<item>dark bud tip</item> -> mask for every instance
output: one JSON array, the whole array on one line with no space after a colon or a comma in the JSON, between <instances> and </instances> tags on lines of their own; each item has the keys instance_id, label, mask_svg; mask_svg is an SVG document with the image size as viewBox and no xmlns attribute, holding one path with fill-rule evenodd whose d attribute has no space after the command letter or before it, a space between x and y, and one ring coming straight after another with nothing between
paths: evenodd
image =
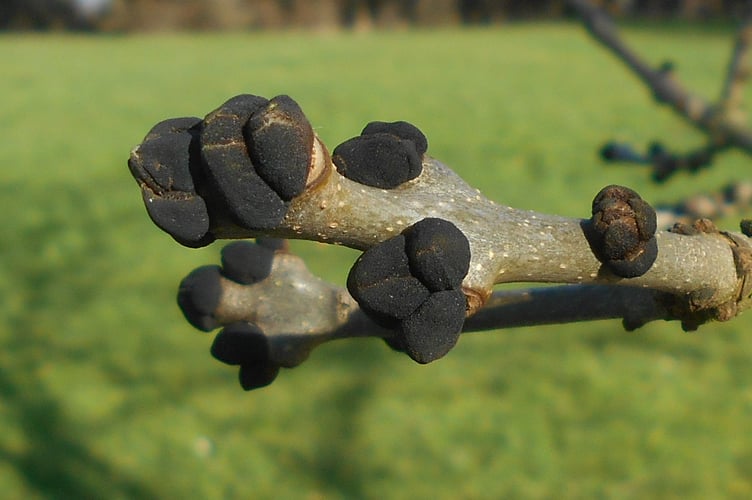
<instances>
[{"instance_id":1,"label":"dark bud tip","mask_svg":"<svg viewBox=\"0 0 752 500\"><path fill-rule=\"evenodd\" d=\"M405 345L403 335L399 334L401 335L396 335L391 337L387 337L383 339L385 343L388 347L394 351L398 352L405 353Z\"/></svg>"},{"instance_id":2,"label":"dark bud tip","mask_svg":"<svg viewBox=\"0 0 752 500\"><path fill-rule=\"evenodd\" d=\"M647 272L657 258L657 242L655 238L657 227L655 210L634 191L625 187L612 185L601 190L593 201L592 218L586 226L585 234L595 256L616 275L625 278L637 277Z\"/></svg>"},{"instance_id":3,"label":"dark bud tip","mask_svg":"<svg viewBox=\"0 0 752 500\"><path fill-rule=\"evenodd\" d=\"M253 114L248 121L243 130L251 159L258 174L284 201L288 201L302 193L305 187L311 161L314 136L312 127L298 104L287 95L274 97L266 106Z\"/></svg>"},{"instance_id":4,"label":"dark bud tip","mask_svg":"<svg viewBox=\"0 0 752 500\"><path fill-rule=\"evenodd\" d=\"M657 230L657 216L653 207L638 196L629 199L628 202L634 213L634 218L638 231L640 240L646 241L654 237Z\"/></svg>"},{"instance_id":5,"label":"dark bud tip","mask_svg":"<svg viewBox=\"0 0 752 500\"><path fill-rule=\"evenodd\" d=\"M168 134L179 133L190 130L195 129L200 126L202 119L197 117L178 117L164 120L154 125L144 138L145 142L155 138L163 136Z\"/></svg>"},{"instance_id":6,"label":"dark bud tip","mask_svg":"<svg viewBox=\"0 0 752 500\"><path fill-rule=\"evenodd\" d=\"M207 176L216 192L218 201L229 213L238 225L251 229L261 230L275 228L286 214L287 204L257 173L251 161L243 134L243 128L253 114L266 106L268 101L261 97L250 95L240 95L229 100L205 117L201 135L201 154Z\"/></svg>"},{"instance_id":7,"label":"dark bud tip","mask_svg":"<svg viewBox=\"0 0 752 500\"><path fill-rule=\"evenodd\" d=\"M210 351L213 357L222 362L231 365L239 365L265 361L269 359L268 343L265 335L256 325L245 322L238 322L227 326L217 334L212 344Z\"/></svg>"},{"instance_id":8,"label":"dark bud tip","mask_svg":"<svg viewBox=\"0 0 752 500\"><path fill-rule=\"evenodd\" d=\"M262 245L253 243L246 241L238 241L226 245L222 250L221 254L222 272L224 276L238 283L246 285L252 284L260 281L266 278L271 272L274 255L274 250Z\"/></svg>"},{"instance_id":9,"label":"dark bud tip","mask_svg":"<svg viewBox=\"0 0 752 500\"><path fill-rule=\"evenodd\" d=\"M366 314L384 326L391 327L396 325L396 321L408 317L431 293L418 279L411 275L405 250L405 236L399 235L372 247L362 254L353 266L348 276L347 289Z\"/></svg>"},{"instance_id":10,"label":"dark bud tip","mask_svg":"<svg viewBox=\"0 0 752 500\"><path fill-rule=\"evenodd\" d=\"M205 201L199 196L187 196L183 198L174 195L160 196L148 190L143 190L143 199L149 216L155 225L172 236L177 242L187 247L196 248L207 246L215 240L214 236L210 233L210 220Z\"/></svg>"},{"instance_id":11,"label":"dark bud tip","mask_svg":"<svg viewBox=\"0 0 752 500\"><path fill-rule=\"evenodd\" d=\"M220 266L204 266L194 270L181 281L178 292L177 302L187 321L196 328L203 331L210 331L219 326L213 315L220 301L222 292L220 278Z\"/></svg>"},{"instance_id":12,"label":"dark bud tip","mask_svg":"<svg viewBox=\"0 0 752 500\"><path fill-rule=\"evenodd\" d=\"M388 133L376 133L353 138L341 144L334 150L332 160L340 174L355 182L374 187L385 189L392 189L419 176L422 170L422 161L413 142Z\"/></svg>"},{"instance_id":13,"label":"dark bud tip","mask_svg":"<svg viewBox=\"0 0 752 500\"><path fill-rule=\"evenodd\" d=\"M460 290L450 290L435 293L430 296L412 315L402 322L401 334L405 352L418 363L425 364L440 358L447 354L457 342L463 327L466 313L466 298Z\"/></svg>"},{"instance_id":14,"label":"dark bud tip","mask_svg":"<svg viewBox=\"0 0 752 500\"><path fill-rule=\"evenodd\" d=\"M411 141L414 145L417 152L420 156L424 155L428 148L428 142L426 136L415 126L405 121L387 122L375 121L367 124L365 128L362 130L361 135L367 135L385 133L390 134L402 139Z\"/></svg>"},{"instance_id":15,"label":"dark bud tip","mask_svg":"<svg viewBox=\"0 0 752 500\"><path fill-rule=\"evenodd\" d=\"M280 370L280 366L269 361L241 365L239 372L239 381L242 388L247 391L268 386L275 380Z\"/></svg>"},{"instance_id":16,"label":"dark bud tip","mask_svg":"<svg viewBox=\"0 0 752 500\"><path fill-rule=\"evenodd\" d=\"M409 262L411 273L418 278L430 291L438 291L459 288L468 271L471 255L469 243L464 233L452 223L446 220L437 218L427 218L420 221L403 231L405 238L405 247Z\"/></svg>"},{"instance_id":17,"label":"dark bud tip","mask_svg":"<svg viewBox=\"0 0 752 500\"><path fill-rule=\"evenodd\" d=\"M239 374L239 381L244 390L251 390L269 385L276 377L281 367L270 360L268 342L266 337L256 325L245 322L238 322L227 326L216 336L210 350L213 357L222 362L231 365L240 365Z\"/></svg>"},{"instance_id":18,"label":"dark bud tip","mask_svg":"<svg viewBox=\"0 0 752 500\"><path fill-rule=\"evenodd\" d=\"M203 143L213 146L233 144L238 144L244 147L243 136L243 127L252 114L264 108L269 101L263 97L247 94L240 94L229 99L216 109L205 116L201 137Z\"/></svg>"},{"instance_id":19,"label":"dark bud tip","mask_svg":"<svg viewBox=\"0 0 752 500\"><path fill-rule=\"evenodd\" d=\"M611 271L616 275L623 278L634 278L644 275L650 269L657 258L658 252L657 240L655 238L643 243L641 252L629 259L615 260L609 261L608 266Z\"/></svg>"},{"instance_id":20,"label":"dark bud tip","mask_svg":"<svg viewBox=\"0 0 752 500\"><path fill-rule=\"evenodd\" d=\"M348 276L348 287L356 288L372 285L390 277L410 275L408 261L405 252L405 239L404 235L399 235L373 246L365 251L356 261Z\"/></svg>"},{"instance_id":21,"label":"dark bud tip","mask_svg":"<svg viewBox=\"0 0 752 500\"><path fill-rule=\"evenodd\" d=\"M196 127L200 124L201 119L194 117L169 119L159 123L153 127L131 157L129 164L132 174L139 180L147 183L156 191L160 192L171 191L195 193L191 167L196 168L198 160L197 151L191 147L197 137Z\"/></svg>"},{"instance_id":22,"label":"dark bud tip","mask_svg":"<svg viewBox=\"0 0 752 500\"><path fill-rule=\"evenodd\" d=\"M209 233L210 224L208 210L204 200L196 192L193 176L200 168L200 155L198 147L198 130L201 120L194 117L168 119L155 125L146 136L142 144L132 152L128 163L131 173L140 185L147 212L154 223L180 243L190 247L200 247L210 243L215 239Z\"/></svg>"}]
</instances>

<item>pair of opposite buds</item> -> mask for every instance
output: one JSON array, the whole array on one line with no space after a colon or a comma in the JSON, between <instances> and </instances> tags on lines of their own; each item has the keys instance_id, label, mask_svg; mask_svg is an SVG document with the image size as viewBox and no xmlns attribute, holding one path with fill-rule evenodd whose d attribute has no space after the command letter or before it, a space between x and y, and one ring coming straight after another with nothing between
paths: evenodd
<instances>
[{"instance_id":1,"label":"pair of opposite buds","mask_svg":"<svg viewBox=\"0 0 752 500\"><path fill-rule=\"evenodd\" d=\"M132 174L140 184L147 210L153 222L180 243L190 247L206 246L218 238L234 236L234 228L259 231L274 229L283 221L291 201L317 182L327 153L298 104L288 96L282 95L269 100L255 95L244 94L232 98L204 118L186 117L165 120L153 127L138 147L132 151L128 164ZM416 127L404 122L372 122L366 126L361 135L342 144L334 152L332 160L342 175L365 185L390 189L420 175L422 168L422 157L427 148L426 138Z\"/></svg>"},{"instance_id":2,"label":"pair of opposite buds","mask_svg":"<svg viewBox=\"0 0 752 500\"><path fill-rule=\"evenodd\" d=\"M233 97L203 119L193 117L165 120L154 127L131 155L128 166L141 187L146 208L154 223L182 244L191 247L205 246L219 238L236 238L250 232L265 234L284 224L290 205L315 189L327 172L321 164L329 159L327 150L318 140L300 107L287 95L268 100L251 94ZM465 234L452 221L437 217L425 217L408 226L400 234L369 246L350 270L346 287L359 306L375 323L395 331L387 343L422 364L444 356L457 342L470 307L462 284L471 263L471 246ZM593 204L593 217L582 227L595 256L615 275L629 278L646 273L657 256L655 211L632 190L611 185L600 192ZM405 122L372 122L357 136L336 147L330 157L339 174L358 184L393 191L421 175L428 140L415 126ZM260 239L257 244L229 245L222 252L222 266L207 266L194 271L181 284L178 302L190 323L207 332L221 326L212 320L222 292L219 280L228 279L243 286L256 283L268 277L279 240ZM240 381L245 389L264 386L273 380L281 366L269 356L269 346L263 332L251 322L241 321L226 326L217 336L211 350L216 358L240 367Z\"/></svg>"},{"instance_id":3,"label":"pair of opposite buds","mask_svg":"<svg viewBox=\"0 0 752 500\"><path fill-rule=\"evenodd\" d=\"M312 348L334 335L325 326L333 322L326 316L340 309L350 315L353 310L335 287L312 276L298 258L288 252L285 240L259 238L255 242L239 241L226 245L221 251L221 265L199 267L184 278L179 286L178 303L186 318L194 327L207 332L224 326L215 337L211 350L213 356L224 363L240 366L239 382L246 390L269 385L282 367L292 368L304 360ZM426 219L411 227L409 231L368 250L355 262L348 279L348 289L361 308L354 313L362 312L377 325L393 332L384 338L392 348L405 352L420 363L427 363L444 355L454 346L462 330L466 313L466 299L459 287L464 274L458 254L465 256L465 269L470 259L466 241L456 229L434 232L435 224L445 224L442 219ZM277 314L285 315L284 300L299 300L319 308L306 318L276 318ZM442 242L447 234L450 238L459 236L459 250ZM267 303L267 307L244 303L250 296ZM265 332L256 322L278 333ZM277 308L270 313L268 305Z\"/></svg>"}]
</instances>

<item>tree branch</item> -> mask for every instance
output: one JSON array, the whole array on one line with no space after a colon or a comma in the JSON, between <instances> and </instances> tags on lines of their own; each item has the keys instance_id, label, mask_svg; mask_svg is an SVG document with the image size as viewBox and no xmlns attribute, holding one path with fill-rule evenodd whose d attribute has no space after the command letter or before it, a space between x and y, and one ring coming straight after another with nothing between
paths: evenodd
<instances>
[{"instance_id":1,"label":"tree branch","mask_svg":"<svg viewBox=\"0 0 752 500\"><path fill-rule=\"evenodd\" d=\"M745 7L744 17L741 25L737 31L734 46L727 70L727 75L719 99L719 106L736 121L745 122L745 115L742 111L743 88L749 77L749 64L747 59L752 38L752 2L748 1Z\"/></svg>"},{"instance_id":2,"label":"tree branch","mask_svg":"<svg viewBox=\"0 0 752 500\"><path fill-rule=\"evenodd\" d=\"M264 342L255 342L255 361L277 367L293 368L306 360L314 348L326 342L346 338L379 337L391 344L397 335L397 331L382 326L364 313L345 289L320 279L311 273L300 258L290 253L286 245L279 247L272 253L258 254L258 245L248 242L235 242L223 248L223 266L206 266L196 269L182 281L178 300L189 322L201 330L208 331L227 326L235 331L252 328L253 334ZM483 308L467 319L462 333L477 332L514 327L558 324L607 319L622 319L625 329L632 330L654 320L681 320L685 329L695 329L699 319L708 320L706 309L691 310L693 299L642 287L623 287L611 285L565 285L561 286L494 291ZM260 267L266 269L266 273L257 274L253 283L243 279L243 267ZM227 257L229 253L244 254L244 263L229 263ZM226 362L225 358L214 349L215 356ZM246 388L259 387L257 379ZM690 294L699 300L701 294Z\"/></svg>"},{"instance_id":3,"label":"tree branch","mask_svg":"<svg viewBox=\"0 0 752 500\"><path fill-rule=\"evenodd\" d=\"M422 364L438 359L452 348L461 330L621 316L629 329L658 318L679 319L687 330L710 320L728 320L748 305L752 268L752 247L747 236L719 231L707 221L657 232L655 211L631 189L610 185L595 196L590 219L567 218L497 205L472 188L444 164L427 155L427 139L414 127L404 122L368 124L361 134L328 152L295 102L285 95L270 100L245 94L231 99L204 118L175 118L156 125L132 152L129 166L140 187L147 210L153 221L185 246L203 246L219 238L299 238L347 246L364 251L349 273L348 293L309 275L300 261L268 242L247 247L230 246L223 253L223 265L198 269L182 282L179 303L194 326L207 330L227 325L214 344L213 353L221 360L241 365L241 383L249 388L272 380L280 366L296 366L314 346L326 340L347 336L378 335ZM496 284L516 282L565 283L579 286L521 292L492 292ZM258 345L269 346L260 359Z\"/></svg>"},{"instance_id":4,"label":"tree branch","mask_svg":"<svg viewBox=\"0 0 752 500\"><path fill-rule=\"evenodd\" d=\"M264 237L304 239L366 250L393 237L426 217L439 218L452 222L467 237L471 252L469 269L462 282L463 288L469 296L471 314L481 306L495 284L521 282L564 283L613 283L648 287L671 293L686 293L709 288L716 290L712 306L728 301L735 293L737 281L734 259L726 238L714 233L693 238L668 232L657 233L659 249L656 263L643 275L626 281L608 271L594 254L584 229L586 220L538 213L500 205L486 198L438 160L424 156L420 174L392 189L382 189L350 180L336 169L326 147L314 136L304 190L286 204L284 216L277 222L258 229L238 219L234 200L220 194L199 175L193 175L197 194L169 191L181 174L171 174L167 187L159 186L146 166L153 160L162 176L168 161L151 159L150 138L146 142L132 152L131 167L142 188L147 209L157 224L170 232L205 220L193 221L188 215L178 221L173 211L163 212L161 204L166 200L181 204L200 200L209 208L210 219L206 224L210 238L234 239ZM254 168L229 158L227 172L219 172L230 179L244 168ZM258 208L262 212L266 202L262 200Z\"/></svg>"},{"instance_id":5,"label":"tree branch","mask_svg":"<svg viewBox=\"0 0 752 500\"><path fill-rule=\"evenodd\" d=\"M228 270L219 266L199 267L182 281L180 302L188 320L200 330L210 331L219 327L243 321L257 324L268 336L299 337L309 339L304 342L314 346L322 341L354 337L372 337L391 338L395 333L393 329L384 328L364 314L345 288L327 282L313 275L298 256L291 254L286 246L275 251L271 258L268 275L254 282L239 283ZM482 309L467 319L462 331L471 332L514 327L556 324L607 319L623 319L630 330L657 319L674 320L668 309L672 294L641 287L622 287L611 285L567 285L563 286L494 291ZM295 366L302 359L293 353L296 349L280 348L274 359L284 366ZM250 251L251 242L237 242L226 246L224 252L242 244ZM207 297L206 290L213 290L211 297Z\"/></svg>"},{"instance_id":6,"label":"tree branch","mask_svg":"<svg viewBox=\"0 0 752 500\"><path fill-rule=\"evenodd\" d=\"M708 138L707 144L698 150L685 154L671 154L658 144L644 155L636 154L624 145L609 143L601 152L604 159L649 164L654 166L654 179L659 182L664 181L677 171L684 170L694 172L710 165L716 153L730 147L736 147L748 154L752 154L752 131L746 126L745 115L741 109L743 86L748 76L748 66L746 62L752 30L752 16L748 8L743 24L738 30L724 85L718 102L714 104L686 89L675 77L669 62L654 68L646 62L622 40L614 23L606 13L587 0L570 0L570 4L578 13L588 31L595 40L608 49L630 69L652 92L657 102L671 107L676 113L705 134Z\"/></svg>"},{"instance_id":7,"label":"tree branch","mask_svg":"<svg viewBox=\"0 0 752 500\"><path fill-rule=\"evenodd\" d=\"M570 0L571 4L581 16L584 24L591 35L625 64L634 74L638 76L651 91L658 102L670 106L690 123L701 128L704 132L709 132L715 126L714 122L717 117L718 111L704 99L691 93L676 80L669 68L662 67L654 68L647 63L622 40L615 25L609 16L586 0ZM752 137L748 134L742 134L742 143L752 148Z\"/></svg>"},{"instance_id":8,"label":"tree branch","mask_svg":"<svg viewBox=\"0 0 752 500\"><path fill-rule=\"evenodd\" d=\"M666 181L674 174L680 171L695 173L704 168L710 167L717 154L729 148L730 144L711 142L693 150L679 154L670 152L659 142L650 143L647 152L643 154L635 151L630 145L614 142L608 142L601 148L600 155L605 161L648 165L653 168L652 176L654 181L660 183Z\"/></svg>"}]
</instances>

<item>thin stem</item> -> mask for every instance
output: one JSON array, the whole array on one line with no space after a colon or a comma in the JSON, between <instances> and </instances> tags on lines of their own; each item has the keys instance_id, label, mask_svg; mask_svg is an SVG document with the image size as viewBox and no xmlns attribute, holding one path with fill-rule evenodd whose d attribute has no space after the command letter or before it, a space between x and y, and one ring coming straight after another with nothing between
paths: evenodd
<instances>
[{"instance_id":1,"label":"thin stem","mask_svg":"<svg viewBox=\"0 0 752 500\"><path fill-rule=\"evenodd\" d=\"M664 68L654 68L647 63L621 39L615 25L607 14L586 0L570 0L570 4L581 16L588 31L594 38L615 55L651 90L657 101L669 105L688 122L709 135L716 146L731 144L742 149L748 153L752 153L752 131L736 119L730 119L724 106L710 104L704 99L690 92L674 78L671 71ZM739 36L741 43L737 43L738 55L733 55L725 89L721 96L731 100L722 102L738 104L737 95L740 77L744 74L743 67L739 62L746 51L746 46L749 34L745 25Z\"/></svg>"},{"instance_id":2,"label":"thin stem","mask_svg":"<svg viewBox=\"0 0 752 500\"><path fill-rule=\"evenodd\" d=\"M726 113L740 113L741 109L743 93L743 88L749 76L749 64L747 58L752 37L752 7L751 2L747 2L743 21L737 32L733 50L730 60L728 64L727 74L719 100L719 106L726 110Z\"/></svg>"}]
</instances>

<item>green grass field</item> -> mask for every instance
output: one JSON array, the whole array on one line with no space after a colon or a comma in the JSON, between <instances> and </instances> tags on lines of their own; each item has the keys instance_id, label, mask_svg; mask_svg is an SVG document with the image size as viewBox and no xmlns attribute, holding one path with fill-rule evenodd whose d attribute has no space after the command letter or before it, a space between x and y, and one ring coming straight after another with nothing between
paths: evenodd
<instances>
[{"instance_id":1,"label":"green grass field","mask_svg":"<svg viewBox=\"0 0 752 500\"><path fill-rule=\"evenodd\" d=\"M653 324L627 334L617 321L511 330L466 336L446 359L421 367L376 341L344 341L322 347L300 368L284 371L270 388L245 394L236 382L236 372L209 357L210 338L185 323L173 300L179 280L196 266L217 261L219 245L200 250L183 249L150 223L126 164L129 152L155 122L168 117L205 114L233 95L249 92L269 97L286 92L298 100L319 134L331 147L353 136L370 120L408 120L421 127L430 140L429 150L494 200L517 207L587 217L593 194L611 182L635 187L649 202L671 201L749 175L749 158L730 152L712 169L694 177L682 176L664 187L651 185L644 170L602 166L595 152L604 139L616 138L640 145L659 137L678 149L699 144L700 136L664 109L657 108L641 85L575 25L520 25L486 30L357 34L258 34L95 37L1 36L0 186L6 217L0 264L0 490L5 498L297 498L301 499L418 498L749 498L752 494L752 315L685 335L676 323ZM685 83L711 98L718 93L731 41L730 30L630 28L626 35L656 63L671 57ZM342 284L356 252L302 241L293 245L318 274Z\"/></svg>"}]
</instances>

